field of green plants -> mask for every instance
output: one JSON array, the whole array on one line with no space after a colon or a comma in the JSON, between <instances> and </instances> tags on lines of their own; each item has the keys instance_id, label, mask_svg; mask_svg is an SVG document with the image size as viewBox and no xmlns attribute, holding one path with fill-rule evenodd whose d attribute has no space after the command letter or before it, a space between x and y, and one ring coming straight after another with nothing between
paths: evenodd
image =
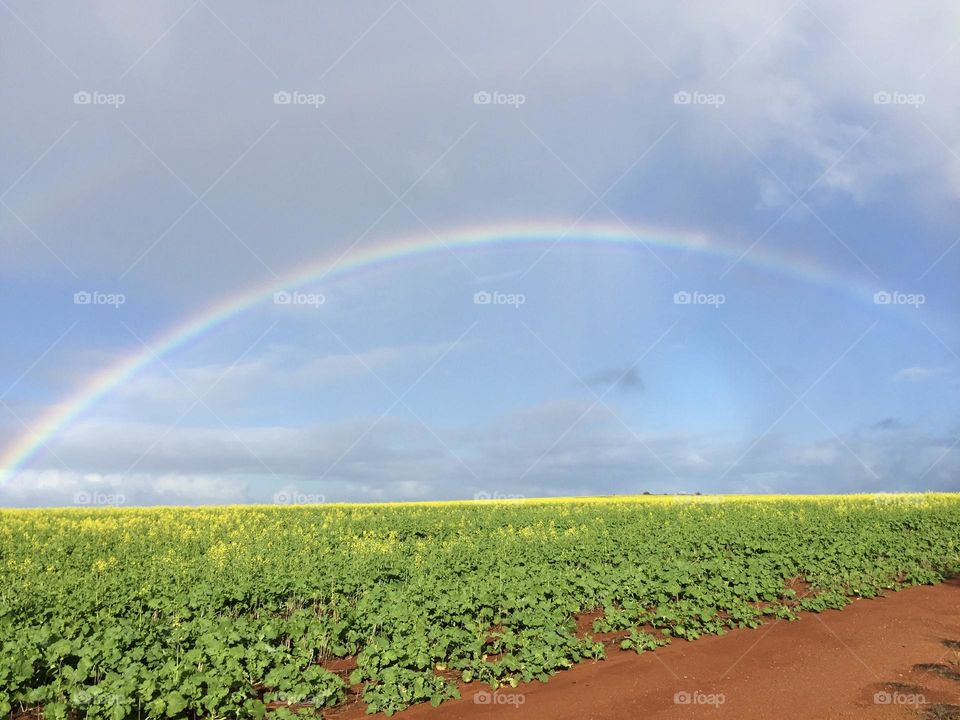
<instances>
[{"instance_id":1,"label":"field of green plants","mask_svg":"<svg viewBox=\"0 0 960 720\"><path fill-rule=\"evenodd\" d=\"M621 647L645 652L660 644L760 623L768 616L791 618L799 611L842 607L853 596L874 596L886 589L937 581L960 570L960 497L948 495L844 497L647 498L443 504L145 509L0 510L0 714L41 710L46 718L202 718L318 715L358 691L371 711L393 712L414 703L456 697L458 681L475 681L497 686L542 679L585 658L598 658ZM613 646L576 630L576 614L600 610L592 631L616 634Z\"/></svg>"}]
</instances>

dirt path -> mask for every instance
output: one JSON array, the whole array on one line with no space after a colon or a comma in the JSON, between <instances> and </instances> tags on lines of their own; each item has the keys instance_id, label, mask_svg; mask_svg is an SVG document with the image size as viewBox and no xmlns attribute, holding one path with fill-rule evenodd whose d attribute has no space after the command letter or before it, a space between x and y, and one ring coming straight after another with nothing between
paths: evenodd
<instances>
[{"instance_id":1,"label":"dirt path","mask_svg":"<svg viewBox=\"0 0 960 720\"><path fill-rule=\"evenodd\" d=\"M754 630L735 630L722 637L706 637L693 642L675 641L669 646L641 655L610 648L607 661L588 661L551 678L548 684L532 683L491 693L487 686L461 686L463 698L438 707L416 706L395 716L404 720L476 720L498 718L558 720L694 719L727 720L779 719L804 720L911 718L960 719L960 601L960 578L940 585L912 588L877 599L855 601L844 610L805 614L796 622L776 621ZM363 716L362 707L356 706L331 715L339 720Z\"/></svg>"}]
</instances>

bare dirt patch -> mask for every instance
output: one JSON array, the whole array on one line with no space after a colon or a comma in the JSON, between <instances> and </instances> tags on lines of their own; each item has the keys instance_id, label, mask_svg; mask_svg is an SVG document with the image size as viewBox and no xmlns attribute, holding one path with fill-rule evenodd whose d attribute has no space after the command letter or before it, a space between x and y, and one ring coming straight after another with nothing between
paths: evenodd
<instances>
[{"instance_id":1,"label":"bare dirt patch","mask_svg":"<svg viewBox=\"0 0 960 720\"><path fill-rule=\"evenodd\" d=\"M819 614L802 613L798 621L773 620L756 629L736 629L721 637L707 636L693 642L678 640L666 647L639 655L610 649L605 661L585 661L543 683L536 682L490 692L489 687L476 683L459 686L463 697L436 707L416 706L394 716L406 720L470 720L516 718L526 720L633 720L640 718L679 720L701 717L713 720L797 720L892 719L951 720L960 706L960 684L931 671L915 670L913 666L935 664L950 668L955 639L960 637L960 580L955 579L939 585L912 588L873 599L857 599L841 611L827 610ZM362 702L325 716L353 720L364 716ZM578 629L588 633L597 614L578 617ZM912 696L922 695L924 703L911 705ZM791 587L800 595L809 588Z\"/></svg>"}]
</instances>

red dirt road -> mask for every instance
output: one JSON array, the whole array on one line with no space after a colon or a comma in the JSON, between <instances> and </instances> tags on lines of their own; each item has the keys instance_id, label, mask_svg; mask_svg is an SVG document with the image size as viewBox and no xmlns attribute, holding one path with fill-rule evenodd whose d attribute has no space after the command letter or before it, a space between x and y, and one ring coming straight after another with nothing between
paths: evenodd
<instances>
[{"instance_id":1,"label":"red dirt road","mask_svg":"<svg viewBox=\"0 0 960 720\"><path fill-rule=\"evenodd\" d=\"M642 655L609 648L607 661L587 661L558 674L545 684L536 682L493 692L475 683L460 688L464 698L443 703L439 708L416 706L394 716L403 720L473 720L509 718L528 720L666 720L698 718L713 720L791 719L804 720L915 718L960 719L960 622L960 578L940 585L912 588L877 599L857 600L841 611L803 614L798 622L774 621L757 629L733 631L722 637L705 637L693 642L675 640L671 645ZM362 707L354 706L329 716L337 718L362 717Z\"/></svg>"}]
</instances>

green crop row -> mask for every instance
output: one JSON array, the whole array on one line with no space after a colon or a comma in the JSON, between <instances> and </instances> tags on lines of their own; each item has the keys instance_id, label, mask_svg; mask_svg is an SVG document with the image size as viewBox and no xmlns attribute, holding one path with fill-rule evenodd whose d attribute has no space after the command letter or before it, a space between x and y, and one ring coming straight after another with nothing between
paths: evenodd
<instances>
[{"instance_id":1,"label":"green crop row","mask_svg":"<svg viewBox=\"0 0 960 720\"><path fill-rule=\"evenodd\" d=\"M670 640L758 625L767 616L791 618L799 611L843 606L853 596L871 596L907 585L936 582L960 570L960 498L946 495L674 501L663 499L418 505L0 511L0 714L41 708L46 718L208 718L318 715L358 689L371 711L394 712L411 704L457 697L457 681L480 681L495 687L548 677L584 658L603 658L605 645L575 628L578 613L594 612L593 633L611 633L622 647L647 652Z\"/></svg>"}]
</instances>

